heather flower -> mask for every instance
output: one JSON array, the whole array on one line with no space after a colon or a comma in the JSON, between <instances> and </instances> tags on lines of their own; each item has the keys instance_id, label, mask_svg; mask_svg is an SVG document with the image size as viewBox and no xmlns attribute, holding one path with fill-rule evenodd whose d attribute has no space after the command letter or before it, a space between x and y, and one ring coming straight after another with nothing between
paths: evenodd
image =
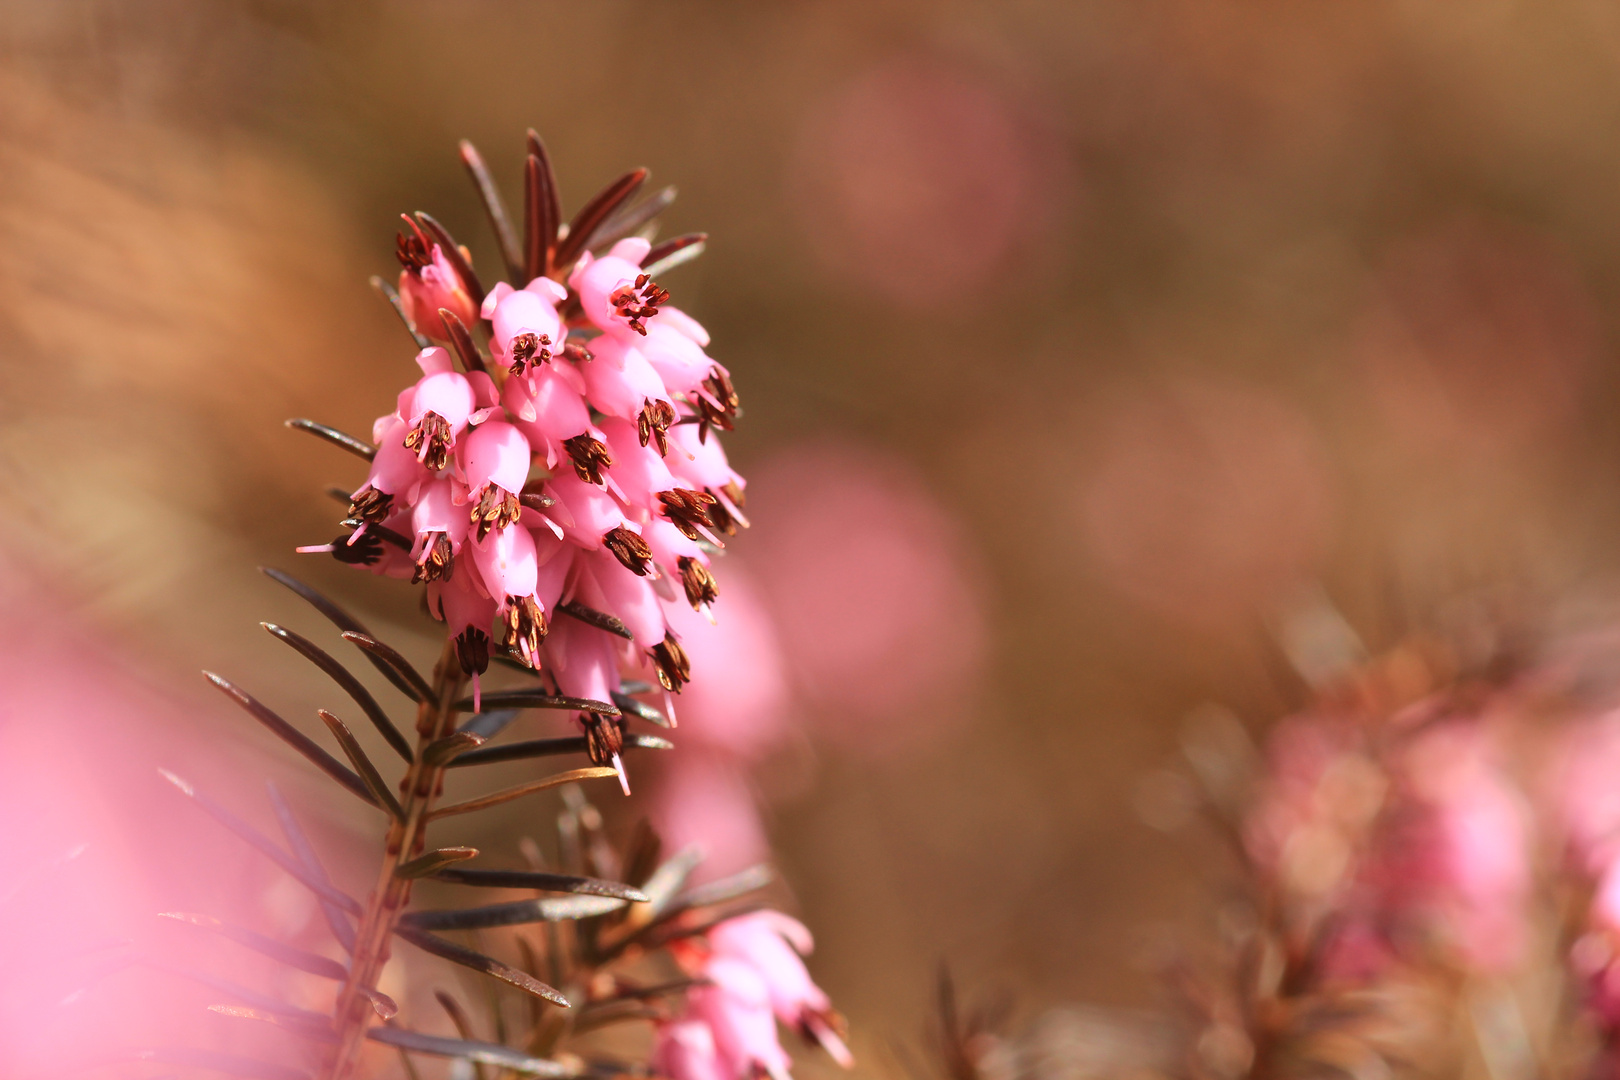
<instances>
[{"instance_id":1,"label":"heather flower","mask_svg":"<svg viewBox=\"0 0 1620 1080\"><path fill-rule=\"evenodd\" d=\"M717 1050L712 1027L700 1019L684 1019L665 1024L660 1027L650 1063L657 1074L673 1080L739 1080Z\"/></svg>"},{"instance_id":2,"label":"heather flower","mask_svg":"<svg viewBox=\"0 0 1620 1080\"><path fill-rule=\"evenodd\" d=\"M709 968L729 957L747 963L758 972L764 983L772 1011L783 1024L799 1029L822 1044L840 1064L850 1068L854 1061L835 1029L841 1023L826 994L813 983L801 957L813 951L813 938L804 924L780 912L764 910L726 920L709 933L709 941L715 958Z\"/></svg>"},{"instance_id":3,"label":"heather flower","mask_svg":"<svg viewBox=\"0 0 1620 1080\"><path fill-rule=\"evenodd\" d=\"M449 341L451 336L439 313L441 309L449 310L463 325L471 326L477 318L477 307L461 274L440 244L426 236L416 222L407 217L405 221L412 231L409 235L402 233L397 238L397 256L402 266L398 284L398 292L403 309L418 331L436 340Z\"/></svg>"},{"instance_id":4,"label":"heather flower","mask_svg":"<svg viewBox=\"0 0 1620 1080\"><path fill-rule=\"evenodd\" d=\"M429 610L445 622L463 670L476 681L502 655L537 673L547 691L611 704L629 672L673 695L692 675L691 661L668 615L674 605L724 619L715 555L741 526L744 482L727 461L717 433L731 428L739 408L728 370L708 356L709 334L694 318L668 305L669 294L642 265L658 258L645 238L619 239L596 251L542 236L513 280L482 291L463 252L433 219L418 214L399 238L401 307L419 333L447 343L418 350L419 379L396 395L393 409L374 424L371 475L351 499L348 537L309 549L427 585ZM605 711L580 715L594 761L617 764L626 720ZM559 605L590 620L555 617Z\"/></svg>"}]
</instances>

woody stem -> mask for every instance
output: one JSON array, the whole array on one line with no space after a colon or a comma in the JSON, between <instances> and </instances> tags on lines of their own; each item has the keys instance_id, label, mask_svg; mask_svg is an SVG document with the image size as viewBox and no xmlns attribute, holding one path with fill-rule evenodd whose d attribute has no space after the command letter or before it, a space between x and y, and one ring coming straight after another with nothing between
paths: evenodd
<instances>
[{"instance_id":1,"label":"woody stem","mask_svg":"<svg viewBox=\"0 0 1620 1080\"><path fill-rule=\"evenodd\" d=\"M375 990L383 968L389 957L391 940L398 921L410 899L412 880L396 874L400 864L422 853L425 847L425 825L441 784L444 766L429 764L427 750L434 742L452 733L456 711L453 706L463 690L465 679L452 639L447 642L432 675L432 694L420 703L416 725L417 743L413 759L401 784L402 817L392 821L385 838L385 850L378 877L357 930L349 973L338 998L333 1020L338 1045L321 1073L322 1080L342 1080L351 1074L374 1014L367 992Z\"/></svg>"}]
</instances>

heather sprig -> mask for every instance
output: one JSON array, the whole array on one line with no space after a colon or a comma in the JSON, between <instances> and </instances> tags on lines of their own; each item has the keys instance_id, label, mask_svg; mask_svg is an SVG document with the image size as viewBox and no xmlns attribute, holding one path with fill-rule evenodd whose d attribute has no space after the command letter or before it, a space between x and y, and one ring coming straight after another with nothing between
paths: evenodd
<instances>
[{"instance_id":1,"label":"heather sprig","mask_svg":"<svg viewBox=\"0 0 1620 1080\"><path fill-rule=\"evenodd\" d=\"M208 672L212 684L386 822L375 886L363 899L336 887L292 807L271 788L281 839L268 837L183 778L165 774L182 793L313 893L342 958L315 954L197 913L173 916L338 987L330 1014L291 1006L202 971L179 970L230 998L216 1011L285 1028L322 1080L352 1077L367 1042L394 1046L413 1077L413 1054L469 1061L477 1075L565 1078L663 1070L675 1080L748 1080L761 1071L784 1078L788 1064L775 1023L796 1028L848 1065L841 1020L803 967L810 933L798 922L747 899L771 880L764 867L693 889L686 885L702 854L691 848L661 859L657 835L645 826L617 850L579 784L615 775L628 795L627 750L673 748L661 735L629 731L630 719L674 728L673 700L691 673L668 609L684 604L711 620L720 591L711 563L745 521L743 480L728 464L718 438L741 415L728 370L707 355L708 335L654 278L703 251L701 234L652 245L653 218L673 200L670 188L636 202L647 171L626 173L564 223L548 153L530 132L521 235L475 149L461 150L494 229L510 279L484 290L467 253L430 214L409 215L395 245L401 269L396 287L374 279L410 332L420 376L398 392L365 441L309 419L288 422L368 461L367 479L350 493L339 538L299 549L423 586L426 609L447 627L443 649L427 672L328 597L280 569L264 573L311 604L416 710L408 728L337 657L298 631L267 623L266 630L330 676L404 767L396 781L336 711L318 711L339 753L332 753L231 680ZM502 983L527 1001L525 1025L509 1024L507 1003L492 991L480 1040L474 1012L445 990L434 994L460 1037L424 1034L378 986L397 940ZM476 849L440 839L437 824L558 787L564 794L554 867L526 840L527 867L485 868ZM592 762L449 804L441 800L446 773L500 762L582 754ZM570 1044L573 1036L630 1020L660 1027L652 1066L617 1061ZM142 1058L255 1077L306 1077L301 1071L208 1050L143 1051ZM411 908L416 881L527 892L528 898L437 910ZM495 742L525 710L555 710L574 717L573 732L528 741ZM477 933L497 935L521 954L513 964L486 953ZM483 689L494 661L521 675L517 686Z\"/></svg>"}]
</instances>

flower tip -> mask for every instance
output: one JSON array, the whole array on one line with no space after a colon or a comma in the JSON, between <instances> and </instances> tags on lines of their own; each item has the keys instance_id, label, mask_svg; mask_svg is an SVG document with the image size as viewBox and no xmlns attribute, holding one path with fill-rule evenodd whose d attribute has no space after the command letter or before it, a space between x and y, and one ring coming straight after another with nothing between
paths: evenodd
<instances>
[{"instance_id":1,"label":"flower tip","mask_svg":"<svg viewBox=\"0 0 1620 1080\"><path fill-rule=\"evenodd\" d=\"M611 758L613 766L620 782L624 795L629 796L631 791L627 775L623 765L621 757L619 753L614 753Z\"/></svg>"}]
</instances>

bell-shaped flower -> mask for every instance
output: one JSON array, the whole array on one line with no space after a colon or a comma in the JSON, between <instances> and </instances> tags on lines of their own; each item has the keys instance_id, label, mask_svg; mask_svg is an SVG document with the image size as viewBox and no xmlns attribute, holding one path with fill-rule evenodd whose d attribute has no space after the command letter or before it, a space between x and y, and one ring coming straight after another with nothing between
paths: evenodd
<instances>
[{"instance_id":1,"label":"bell-shaped flower","mask_svg":"<svg viewBox=\"0 0 1620 1080\"><path fill-rule=\"evenodd\" d=\"M849 1067L854 1063L836 1028L843 1022L832 1009L828 996L811 979L802 958L813 950L813 939L808 929L799 921L777 911L763 910L725 920L708 933L709 942L715 958L730 958L749 964L762 977L772 1011L783 1024L798 1028L821 1043L840 1064Z\"/></svg>"},{"instance_id":2,"label":"bell-shaped flower","mask_svg":"<svg viewBox=\"0 0 1620 1080\"><path fill-rule=\"evenodd\" d=\"M584 381L570 365L557 363L536 371L527 379L509 378L502 395L504 405L537 454L543 457L548 469L553 469L565 455L581 480L600 486L603 482L603 470L612 465L611 455L592 421L584 397Z\"/></svg>"},{"instance_id":3,"label":"bell-shaped flower","mask_svg":"<svg viewBox=\"0 0 1620 1080\"><path fill-rule=\"evenodd\" d=\"M450 368L448 353L436 347L424 351L417 359L426 372L414 389L408 408L403 414L409 429L404 444L417 453L418 459L429 469L437 471L445 467L458 438L466 429L480 405L473 382L466 376Z\"/></svg>"},{"instance_id":4,"label":"bell-shaped flower","mask_svg":"<svg viewBox=\"0 0 1620 1080\"><path fill-rule=\"evenodd\" d=\"M543 366L561 351L565 332L555 307L567 294L559 284L546 278L538 278L524 289L516 290L500 284L485 300L482 312L491 322L491 349L495 359L513 375L520 375Z\"/></svg>"},{"instance_id":5,"label":"bell-shaped flower","mask_svg":"<svg viewBox=\"0 0 1620 1080\"><path fill-rule=\"evenodd\" d=\"M475 677L488 669L490 641L489 632L496 614L496 602L484 591L480 574L461 573L430 585L429 609L445 622L450 637L455 641L458 659L464 672Z\"/></svg>"},{"instance_id":6,"label":"bell-shaped flower","mask_svg":"<svg viewBox=\"0 0 1620 1080\"><path fill-rule=\"evenodd\" d=\"M519 496L527 480L531 462L531 447L519 428L502 421L492 420L479 425L465 440L460 451L460 463L468 490L467 498L472 505L469 520L479 541L493 529L503 528L517 522L521 512Z\"/></svg>"},{"instance_id":7,"label":"bell-shaped flower","mask_svg":"<svg viewBox=\"0 0 1620 1080\"><path fill-rule=\"evenodd\" d=\"M566 539L580 547L595 550L605 547L629 569L640 576L652 571L652 553L640 536L640 526L627 520L619 503L611 494L572 475L564 473L551 478L546 489L558 503L549 512L561 523Z\"/></svg>"},{"instance_id":8,"label":"bell-shaped flower","mask_svg":"<svg viewBox=\"0 0 1620 1080\"><path fill-rule=\"evenodd\" d=\"M632 572L606 549L582 555L573 596L586 606L612 614L624 624L638 647L649 650L664 640L668 627L657 596L647 579Z\"/></svg>"},{"instance_id":9,"label":"bell-shaped flower","mask_svg":"<svg viewBox=\"0 0 1620 1080\"><path fill-rule=\"evenodd\" d=\"M397 285L402 308L418 331L435 340L449 341L450 333L439 313L440 309L450 310L467 328L473 326L478 316L478 307L454 265L437 243L428 243L418 229L415 236L400 235L398 256L403 268Z\"/></svg>"},{"instance_id":10,"label":"bell-shaped flower","mask_svg":"<svg viewBox=\"0 0 1620 1080\"><path fill-rule=\"evenodd\" d=\"M379 524L403 509L415 496L418 486L431 476L405 442L407 431L405 423L396 419L384 432L372 461L367 481L351 495L349 516L368 524ZM357 540L363 528L355 534Z\"/></svg>"},{"instance_id":11,"label":"bell-shaped flower","mask_svg":"<svg viewBox=\"0 0 1620 1080\"><path fill-rule=\"evenodd\" d=\"M670 1080L740 1080L718 1052L712 1031L708 1024L698 1019L682 1019L660 1025L650 1063L655 1073Z\"/></svg>"},{"instance_id":12,"label":"bell-shaped flower","mask_svg":"<svg viewBox=\"0 0 1620 1080\"><path fill-rule=\"evenodd\" d=\"M639 265L650 249L650 242L640 238L626 238L614 244L607 254L599 258L587 254L580 259L568 281L579 296L586 316L596 327L611 335L645 335L648 323L667 302L669 294L652 281Z\"/></svg>"},{"instance_id":13,"label":"bell-shaped flower","mask_svg":"<svg viewBox=\"0 0 1620 1080\"><path fill-rule=\"evenodd\" d=\"M640 351L631 343L604 337L592 343L593 361L580 365L590 404L602 414L635 421L642 446L655 439L660 455L667 452L669 430L678 417L675 407L661 379Z\"/></svg>"},{"instance_id":14,"label":"bell-shaped flower","mask_svg":"<svg viewBox=\"0 0 1620 1080\"><path fill-rule=\"evenodd\" d=\"M610 474L627 503L652 514L658 514L675 524L684 535L695 541L700 537L699 529L709 530L716 527L707 510L716 502L714 495L695 490L686 482L676 480L664 460L649 447L641 444L636 425L621 419L603 420L602 428L615 464Z\"/></svg>"},{"instance_id":15,"label":"bell-shaped flower","mask_svg":"<svg viewBox=\"0 0 1620 1080\"><path fill-rule=\"evenodd\" d=\"M673 395L691 395L697 393L718 365L710 359L698 343L674 325L661 320L647 327L646 337L636 345L664 383L667 391ZM674 309L665 309L665 314L675 314Z\"/></svg>"},{"instance_id":16,"label":"bell-shaped flower","mask_svg":"<svg viewBox=\"0 0 1620 1080\"><path fill-rule=\"evenodd\" d=\"M514 521L499 528L473 545L473 558L485 588L498 604L497 614L507 625L507 647L532 668L537 667L539 645L548 630L543 612L535 598L538 581L538 561L535 540L529 529Z\"/></svg>"},{"instance_id":17,"label":"bell-shaped flower","mask_svg":"<svg viewBox=\"0 0 1620 1080\"><path fill-rule=\"evenodd\" d=\"M460 550L469 528L468 516L456 498L456 481L447 476L430 481L421 487L411 511L411 526L415 539L412 555L416 568L412 578L413 582L434 580L451 577L454 567L453 558Z\"/></svg>"},{"instance_id":18,"label":"bell-shaped flower","mask_svg":"<svg viewBox=\"0 0 1620 1080\"><path fill-rule=\"evenodd\" d=\"M746 502L745 493L746 481L731 467L718 438L711 434L705 436L699 424L679 423L671 429L669 436L672 452L665 457L672 474L714 497L717 505L708 510L716 528L727 535L734 535L739 527L748 528L748 520L741 511Z\"/></svg>"},{"instance_id":19,"label":"bell-shaped flower","mask_svg":"<svg viewBox=\"0 0 1620 1080\"><path fill-rule=\"evenodd\" d=\"M641 537L651 551L655 563L665 572L680 579L687 600L696 611L707 613L708 607L718 598L718 585L710 570L710 557L694 539L686 535L671 521L664 518L652 518L642 526Z\"/></svg>"},{"instance_id":20,"label":"bell-shaped flower","mask_svg":"<svg viewBox=\"0 0 1620 1080\"><path fill-rule=\"evenodd\" d=\"M768 984L762 973L749 961L725 955L715 955L703 966L702 975L709 982L688 992L689 1015L706 1022L711 1030L718 1054L729 1064L732 1076L743 1078L760 1069L774 1080L788 1080L791 1061L779 1040Z\"/></svg>"}]
</instances>

